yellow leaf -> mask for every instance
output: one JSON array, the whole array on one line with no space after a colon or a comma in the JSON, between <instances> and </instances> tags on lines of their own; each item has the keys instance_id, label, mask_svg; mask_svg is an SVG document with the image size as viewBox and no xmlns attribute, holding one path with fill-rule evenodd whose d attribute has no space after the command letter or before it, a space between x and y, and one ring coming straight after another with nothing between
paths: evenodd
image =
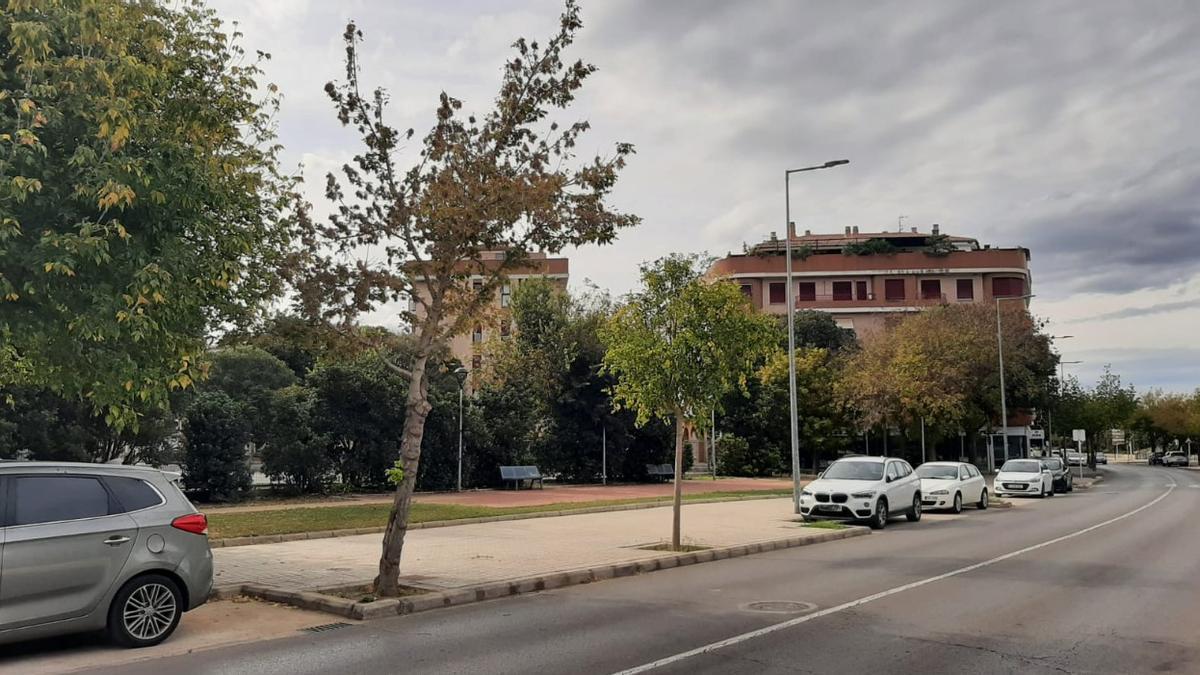
<instances>
[{"instance_id":1,"label":"yellow leaf","mask_svg":"<svg viewBox=\"0 0 1200 675\"><path fill-rule=\"evenodd\" d=\"M54 263L52 262L47 262L44 266L44 271L48 273L49 272L54 268Z\"/></svg>"},{"instance_id":2,"label":"yellow leaf","mask_svg":"<svg viewBox=\"0 0 1200 675\"><path fill-rule=\"evenodd\" d=\"M132 380L128 380L124 383L124 387L126 391L131 391L133 387L134 384Z\"/></svg>"}]
</instances>

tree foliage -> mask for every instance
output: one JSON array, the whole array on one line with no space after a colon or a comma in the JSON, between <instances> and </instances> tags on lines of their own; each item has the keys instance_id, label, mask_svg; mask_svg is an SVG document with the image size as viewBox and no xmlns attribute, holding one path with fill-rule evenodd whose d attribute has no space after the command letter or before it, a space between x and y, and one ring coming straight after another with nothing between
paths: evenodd
<instances>
[{"instance_id":1,"label":"tree foliage","mask_svg":"<svg viewBox=\"0 0 1200 675\"><path fill-rule=\"evenodd\" d=\"M207 333L215 326L244 320L280 288L275 268L285 249L288 230L285 212L292 182L278 172L271 116L276 104L273 86L264 101L259 95L257 60L246 63L244 51L201 2L168 3L95 0L88 2L9 2L0 11L0 346L0 389L23 383L84 401L116 428L137 425L139 412L165 405L170 391L190 385L203 376L197 362Z\"/></svg>"},{"instance_id":2,"label":"tree foliage","mask_svg":"<svg viewBox=\"0 0 1200 675\"><path fill-rule=\"evenodd\" d=\"M183 423L186 450L182 476L184 486L205 501L236 501L251 487L251 479L246 458L246 447L250 440L252 431L250 419L243 405L221 392L205 392L198 395L189 408Z\"/></svg>"}]
</instances>

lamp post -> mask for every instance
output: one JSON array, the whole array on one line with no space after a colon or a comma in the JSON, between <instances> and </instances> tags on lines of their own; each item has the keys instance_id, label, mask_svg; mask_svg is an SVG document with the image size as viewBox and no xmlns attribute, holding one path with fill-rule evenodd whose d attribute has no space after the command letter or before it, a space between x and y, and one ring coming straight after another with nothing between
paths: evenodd
<instances>
[{"instance_id":1,"label":"lamp post","mask_svg":"<svg viewBox=\"0 0 1200 675\"><path fill-rule=\"evenodd\" d=\"M1047 436L1045 444L1048 448L1051 446L1053 438L1052 429L1052 419L1053 405L1049 405L1047 412L1048 417L1047 430ZM1060 378L1058 382L1058 393L1061 397L1063 375L1061 359L1060 362ZM1050 340L1066 339L1070 339L1074 337L1073 335L1063 335L1061 336L1050 336Z\"/></svg>"},{"instance_id":2,"label":"lamp post","mask_svg":"<svg viewBox=\"0 0 1200 675\"><path fill-rule=\"evenodd\" d=\"M1035 296L1031 294L1025 294L1020 296L1000 297L995 298L996 310L998 351L1000 383L1001 412L1002 416L1001 423L1005 461L1009 457L1008 442L1007 425L1008 421L1006 399L1003 354L1002 329L1000 303L1007 300L1027 300ZM995 455L993 451L989 457L989 472L995 472Z\"/></svg>"},{"instance_id":3,"label":"lamp post","mask_svg":"<svg viewBox=\"0 0 1200 675\"><path fill-rule=\"evenodd\" d=\"M848 159L828 161L821 165L785 170L785 226L786 288L788 346L790 435L793 485L793 501L794 513L800 514L800 471L798 425L798 413L795 356L794 315L795 305L792 275L792 249L791 244L793 227L790 215L790 176L794 173L806 172L831 168L849 163Z\"/></svg>"},{"instance_id":4,"label":"lamp post","mask_svg":"<svg viewBox=\"0 0 1200 675\"><path fill-rule=\"evenodd\" d=\"M462 492L463 442L464 395L466 375L470 372L465 368L459 365L454 371L455 378L460 387L459 400L458 441L457 471L456 490Z\"/></svg>"}]
</instances>

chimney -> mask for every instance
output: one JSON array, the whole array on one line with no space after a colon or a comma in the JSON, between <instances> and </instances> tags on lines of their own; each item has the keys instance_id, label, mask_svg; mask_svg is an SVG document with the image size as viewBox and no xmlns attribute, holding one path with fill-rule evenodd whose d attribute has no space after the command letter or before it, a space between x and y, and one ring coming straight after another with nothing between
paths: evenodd
<instances>
[{"instance_id":1,"label":"chimney","mask_svg":"<svg viewBox=\"0 0 1200 675\"><path fill-rule=\"evenodd\" d=\"M850 235L851 233L851 228L850 226L846 226L845 229L845 235Z\"/></svg>"},{"instance_id":2,"label":"chimney","mask_svg":"<svg viewBox=\"0 0 1200 675\"><path fill-rule=\"evenodd\" d=\"M934 235L938 235L940 230L940 225L936 223L932 225L932 234Z\"/></svg>"},{"instance_id":3,"label":"chimney","mask_svg":"<svg viewBox=\"0 0 1200 675\"><path fill-rule=\"evenodd\" d=\"M853 226L852 230L854 234L858 234L859 232L859 227L857 226Z\"/></svg>"},{"instance_id":4,"label":"chimney","mask_svg":"<svg viewBox=\"0 0 1200 675\"><path fill-rule=\"evenodd\" d=\"M918 228L914 226L912 227L911 228L911 232L915 234L916 233L918 232Z\"/></svg>"},{"instance_id":5,"label":"chimney","mask_svg":"<svg viewBox=\"0 0 1200 675\"><path fill-rule=\"evenodd\" d=\"M807 230L806 228L805 232L805 236L811 236L811 230Z\"/></svg>"},{"instance_id":6,"label":"chimney","mask_svg":"<svg viewBox=\"0 0 1200 675\"><path fill-rule=\"evenodd\" d=\"M771 241L775 241L777 240L777 236L776 232L772 231L771 233L770 231L770 239Z\"/></svg>"},{"instance_id":7,"label":"chimney","mask_svg":"<svg viewBox=\"0 0 1200 675\"><path fill-rule=\"evenodd\" d=\"M788 226L787 236L791 239L796 238L796 230L794 221L789 221Z\"/></svg>"}]
</instances>

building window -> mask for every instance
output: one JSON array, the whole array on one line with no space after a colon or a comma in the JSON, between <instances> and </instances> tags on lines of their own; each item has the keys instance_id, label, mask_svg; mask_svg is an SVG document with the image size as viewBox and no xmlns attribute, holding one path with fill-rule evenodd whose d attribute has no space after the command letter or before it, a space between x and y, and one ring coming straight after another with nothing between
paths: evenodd
<instances>
[{"instance_id":1,"label":"building window","mask_svg":"<svg viewBox=\"0 0 1200 675\"><path fill-rule=\"evenodd\" d=\"M482 362L482 355L474 355L472 358L472 370L477 370L481 368Z\"/></svg>"},{"instance_id":2,"label":"building window","mask_svg":"<svg viewBox=\"0 0 1200 675\"><path fill-rule=\"evenodd\" d=\"M476 279L472 281L471 287L473 291L477 294L481 292L483 288L484 284L481 279Z\"/></svg>"},{"instance_id":3,"label":"building window","mask_svg":"<svg viewBox=\"0 0 1200 675\"><path fill-rule=\"evenodd\" d=\"M471 339L473 343L477 344L482 343L483 339L483 329L481 325L477 324L473 329Z\"/></svg>"},{"instance_id":4,"label":"building window","mask_svg":"<svg viewBox=\"0 0 1200 675\"><path fill-rule=\"evenodd\" d=\"M972 279L959 279L956 281L957 299L962 300L974 300L974 285Z\"/></svg>"},{"instance_id":5,"label":"building window","mask_svg":"<svg viewBox=\"0 0 1200 675\"><path fill-rule=\"evenodd\" d=\"M1024 285L1024 279L1017 277L998 277L992 279L992 293L994 297L1017 297L1025 294Z\"/></svg>"},{"instance_id":6,"label":"building window","mask_svg":"<svg viewBox=\"0 0 1200 675\"><path fill-rule=\"evenodd\" d=\"M811 302L816 300L816 286L815 282L799 282L797 286L797 297L798 301L804 301Z\"/></svg>"},{"instance_id":7,"label":"building window","mask_svg":"<svg viewBox=\"0 0 1200 675\"><path fill-rule=\"evenodd\" d=\"M853 299L852 290L852 282L848 281L836 281L832 283L832 296L834 301L849 301Z\"/></svg>"},{"instance_id":8,"label":"building window","mask_svg":"<svg viewBox=\"0 0 1200 675\"><path fill-rule=\"evenodd\" d=\"M885 299L888 301L901 301L905 300L905 283L904 279L885 279Z\"/></svg>"},{"instance_id":9,"label":"building window","mask_svg":"<svg viewBox=\"0 0 1200 675\"><path fill-rule=\"evenodd\" d=\"M770 304L784 304L786 301L786 287L784 282L771 282L769 285L769 300Z\"/></svg>"},{"instance_id":10,"label":"building window","mask_svg":"<svg viewBox=\"0 0 1200 675\"><path fill-rule=\"evenodd\" d=\"M500 331L501 339L508 339L511 335L511 322L506 320L501 322Z\"/></svg>"},{"instance_id":11,"label":"building window","mask_svg":"<svg viewBox=\"0 0 1200 675\"><path fill-rule=\"evenodd\" d=\"M856 297L859 300L869 300L868 291L868 286L866 281L855 281Z\"/></svg>"},{"instance_id":12,"label":"building window","mask_svg":"<svg viewBox=\"0 0 1200 675\"><path fill-rule=\"evenodd\" d=\"M752 298L753 294L753 290L751 284L741 284L740 287L741 292L744 296L748 298Z\"/></svg>"},{"instance_id":13,"label":"building window","mask_svg":"<svg viewBox=\"0 0 1200 675\"><path fill-rule=\"evenodd\" d=\"M501 307L507 307L511 304L512 289L511 284L506 283L501 286Z\"/></svg>"},{"instance_id":14,"label":"building window","mask_svg":"<svg viewBox=\"0 0 1200 675\"><path fill-rule=\"evenodd\" d=\"M934 279L926 279L920 281L921 295L922 299L929 300L940 300L942 296L941 291L940 280Z\"/></svg>"}]
</instances>

